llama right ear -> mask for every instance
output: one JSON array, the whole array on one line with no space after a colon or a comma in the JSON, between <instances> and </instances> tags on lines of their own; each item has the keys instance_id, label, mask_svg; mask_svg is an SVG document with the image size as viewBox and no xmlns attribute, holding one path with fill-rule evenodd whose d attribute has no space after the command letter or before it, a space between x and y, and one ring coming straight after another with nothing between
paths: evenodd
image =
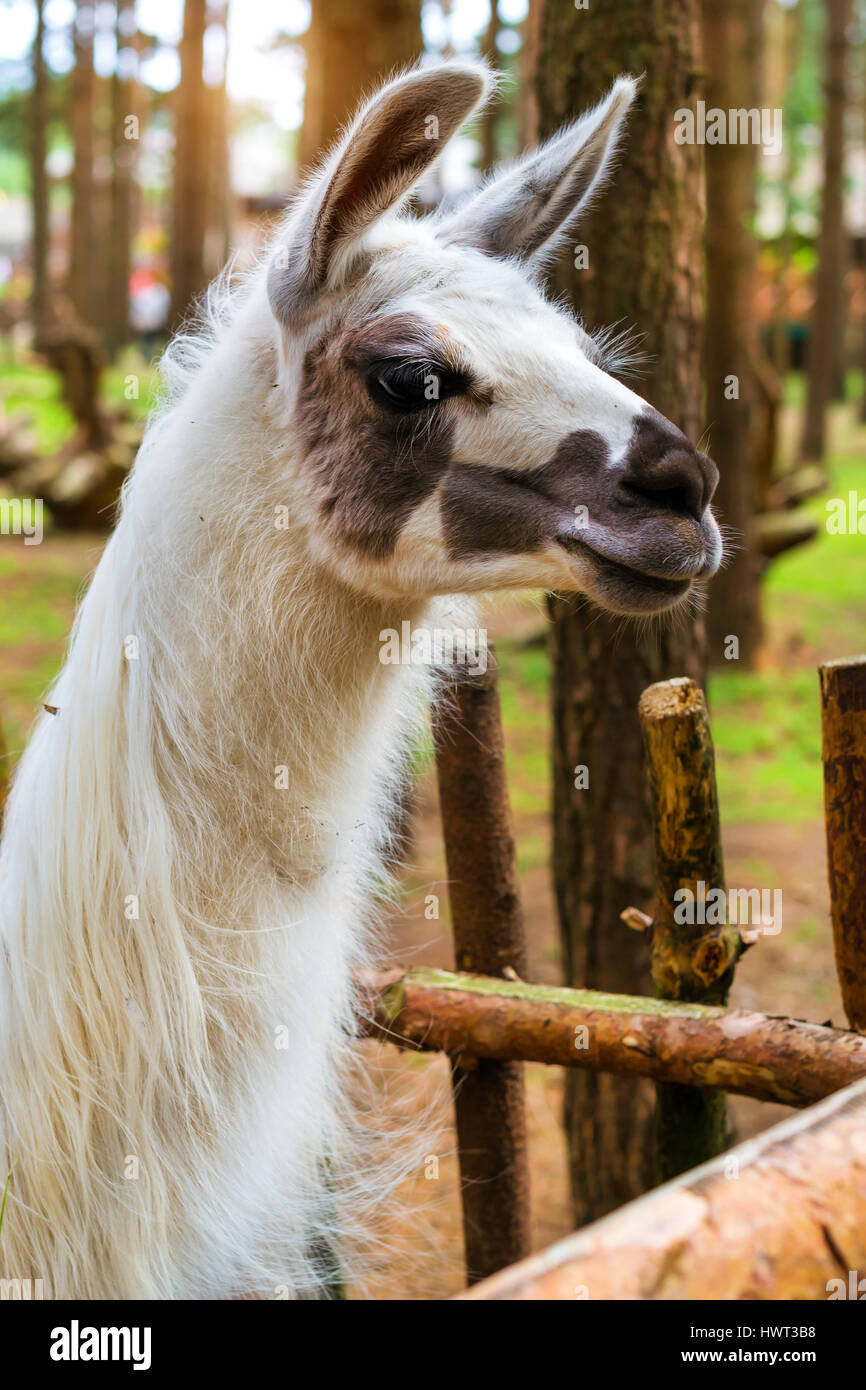
<instances>
[{"instance_id":1,"label":"llama right ear","mask_svg":"<svg viewBox=\"0 0 866 1390\"><path fill-rule=\"evenodd\" d=\"M484 65L452 62L409 72L386 85L362 107L348 131L312 183L289 222L289 241L278 249L268 272L268 293L275 316L284 321L305 308L325 285L338 257L384 214L401 202L490 89L493 79Z\"/></svg>"},{"instance_id":2,"label":"llama right ear","mask_svg":"<svg viewBox=\"0 0 866 1390\"><path fill-rule=\"evenodd\" d=\"M510 169L498 175L464 205L441 221L439 235L443 241L468 245L497 257L514 257L525 262L552 253L606 176L629 108L634 99L639 82L630 76L619 77L603 100Z\"/></svg>"}]
</instances>

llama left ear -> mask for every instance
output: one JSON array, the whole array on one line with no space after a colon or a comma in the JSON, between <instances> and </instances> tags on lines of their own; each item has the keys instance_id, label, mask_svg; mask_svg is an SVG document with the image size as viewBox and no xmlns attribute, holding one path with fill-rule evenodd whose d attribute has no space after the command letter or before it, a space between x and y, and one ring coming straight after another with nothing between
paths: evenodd
<instances>
[{"instance_id":1,"label":"llama left ear","mask_svg":"<svg viewBox=\"0 0 866 1390\"><path fill-rule=\"evenodd\" d=\"M492 181L462 207L441 222L438 236L445 241L469 245L494 256L527 260L540 253L551 253L604 179L614 154L626 114L634 99L640 80L622 75L598 105Z\"/></svg>"},{"instance_id":2,"label":"llama left ear","mask_svg":"<svg viewBox=\"0 0 866 1390\"><path fill-rule=\"evenodd\" d=\"M268 273L268 292L276 317L283 320L309 306L314 296L325 287L335 262L374 222L405 199L428 166L436 160L447 143L494 84L489 70L481 63L451 62L411 71L384 86L360 110L353 123L295 209L289 221L287 243L278 249Z\"/></svg>"}]
</instances>

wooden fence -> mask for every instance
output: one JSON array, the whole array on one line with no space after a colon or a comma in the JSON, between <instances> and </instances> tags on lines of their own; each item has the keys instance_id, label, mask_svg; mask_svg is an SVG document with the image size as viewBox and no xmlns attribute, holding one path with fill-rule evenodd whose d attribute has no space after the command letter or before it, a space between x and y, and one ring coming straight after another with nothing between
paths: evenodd
<instances>
[{"instance_id":1,"label":"wooden fence","mask_svg":"<svg viewBox=\"0 0 866 1390\"><path fill-rule=\"evenodd\" d=\"M820 670L828 866L836 963L850 1031L726 1007L737 958L755 937L727 921L682 923L674 910L677 892L725 889L713 748L703 694L689 679L660 682L644 692L640 704L654 819L658 896L652 919L623 903L623 920L646 936L656 997L639 998L526 983L526 952L517 888L495 675L460 678L435 718L436 759L454 927L456 972L411 969L366 977L360 1011L368 1033L407 1048L444 1051L450 1058L454 1081L469 1298L828 1298L828 1281L866 1267L866 1035L866 948L866 656L830 663ZM529 1256L529 1187L521 1065L526 1060L654 1079L657 1087L658 1175L665 1185L538 1255ZM726 1154L726 1091L808 1109Z\"/></svg>"}]
</instances>

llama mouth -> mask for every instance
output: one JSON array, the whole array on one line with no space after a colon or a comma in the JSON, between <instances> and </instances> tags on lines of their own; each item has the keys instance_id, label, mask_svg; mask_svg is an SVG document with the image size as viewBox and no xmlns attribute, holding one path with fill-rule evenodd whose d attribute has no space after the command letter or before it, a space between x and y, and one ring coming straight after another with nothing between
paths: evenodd
<instances>
[{"instance_id":1,"label":"llama mouth","mask_svg":"<svg viewBox=\"0 0 866 1390\"><path fill-rule=\"evenodd\" d=\"M692 577L668 577L640 570L604 555L576 536L560 536L557 543L567 552L591 562L602 591L599 596L600 601L607 602L613 599L616 606L625 611L631 601L637 601L638 610L643 611L656 606L662 608L669 607L688 592L692 584Z\"/></svg>"}]
</instances>

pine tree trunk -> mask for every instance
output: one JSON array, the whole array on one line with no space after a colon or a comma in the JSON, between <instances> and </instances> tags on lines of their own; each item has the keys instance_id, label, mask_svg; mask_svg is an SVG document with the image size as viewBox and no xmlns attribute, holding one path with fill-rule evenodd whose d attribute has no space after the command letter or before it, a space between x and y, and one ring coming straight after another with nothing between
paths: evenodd
<instances>
[{"instance_id":1,"label":"pine tree trunk","mask_svg":"<svg viewBox=\"0 0 866 1390\"><path fill-rule=\"evenodd\" d=\"M44 0L36 0L36 34L34 40L32 60L31 133L31 183L33 284L31 306L34 334L36 339L48 316L49 298L48 261L50 232L48 179L46 170L47 98L46 68L43 49L45 32L44 15Z\"/></svg>"},{"instance_id":2,"label":"pine tree trunk","mask_svg":"<svg viewBox=\"0 0 866 1390\"><path fill-rule=\"evenodd\" d=\"M647 335L648 372L638 389L696 441L700 427L701 251L703 196L701 149L674 143L674 111L693 104L699 93L699 34L697 0L628 0L587 13L557 0L546 0L538 26L536 99L540 136L545 137L599 96L619 72L645 73L616 179L594 213L576 230L575 241L589 247L589 270L562 272L558 279L592 328L626 318ZM634 993L652 992L645 941L620 923L618 914L625 906L652 907L654 874L650 809L638 714L638 698L646 685L677 674L703 681L704 637L701 620L693 615L649 633L568 599L551 600L554 722L554 873L568 984ZM651 1185L654 1171L652 1091L609 1076L578 1074L568 1077L566 1107L575 1216L580 1224L611 1210ZM575 768L582 765L588 770L589 787L576 790Z\"/></svg>"},{"instance_id":3,"label":"pine tree trunk","mask_svg":"<svg viewBox=\"0 0 866 1390\"><path fill-rule=\"evenodd\" d=\"M811 321L808 354L808 387L806 416L801 451L802 459L823 459L826 448L826 412L833 394L836 342L839 332L839 296L844 270L844 237L843 200L846 32L850 17L850 0L825 0L826 18L825 58L825 109L822 207L814 306Z\"/></svg>"},{"instance_id":4,"label":"pine tree trunk","mask_svg":"<svg viewBox=\"0 0 866 1390\"><path fill-rule=\"evenodd\" d=\"M796 239L792 219L795 204L794 181L795 170L790 139L784 139L779 184L784 211L782 227L777 246L777 268L775 278L775 299L770 356L775 370L783 379L790 369L791 355L788 318L790 311L789 301L790 288L788 283ZM791 80L801 55L804 33L804 11L800 5L784 9L772 4L767 15L769 29L768 44L776 56L777 80L775 90L766 92L766 103L773 108L784 108Z\"/></svg>"},{"instance_id":5,"label":"pine tree trunk","mask_svg":"<svg viewBox=\"0 0 866 1390\"><path fill-rule=\"evenodd\" d=\"M859 419L866 424L866 317L865 315L860 327L861 338L860 347L860 366L863 379L863 386L860 402ZM866 53L864 51L861 83L862 87L861 100L861 135L860 139L861 159L866 151Z\"/></svg>"},{"instance_id":6,"label":"pine tree trunk","mask_svg":"<svg viewBox=\"0 0 866 1390\"><path fill-rule=\"evenodd\" d=\"M479 167L485 173L490 173L497 161L498 103L489 102L481 114L479 121L480 146ZM481 55L495 71L498 65L498 54L496 42L500 26L497 0L491 0L489 21L481 42Z\"/></svg>"},{"instance_id":7,"label":"pine tree trunk","mask_svg":"<svg viewBox=\"0 0 866 1390\"><path fill-rule=\"evenodd\" d=\"M208 124L208 105L203 76L203 43L207 19L206 0L185 0L183 33L180 46L181 74L175 109L175 146L173 196L172 266L172 326L177 327L207 284L204 255L208 178L207 144Z\"/></svg>"},{"instance_id":8,"label":"pine tree trunk","mask_svg":"<svg viewBox=\"0 0 866 1390\"><path fill-rule=\"evenodd\" d=\"M95 11L93 6L78 0L74 25L75 64L71 84L71 122L74 158L72 177L72 200L69 275L69 294L78 317L85 324L92 323L94 315L94 277L93 254L94 224L93 212L94 194L93 164L94 148L94 85L93 44Z\"/></svg>"},{"instance_id":9,"label":"pine tree trunk","mask_svg":"<svg viewBox=\"0 0 866 1390\"><path fill-rule=\"evenodd\" d=\"M138 54L135 45L135 0L116 0L116 28L118 55L112 93L112 182L111 186L110 291L105 317L107 343L110 349L117 349L129 339L131 250L135 217L135 188L134 173L140 142L135 123L139 120L137 80Z\"/></svg>"},{"instance_id":10,"label":"pine tree trunk","mask_svg":"<svg viewBox=\"0 0 866 1390\"><path fill-rule=\"evenodd\" d=\"M416 62L422 51L420 0L315 0L306 41L306 86L304 116L299 153L299 169L306 169L334 141L346 119L350 117L361 98L395 69Z\"/></svg>"},{"instance_id":11,"label":"pine tree trunk","mask_svg":"<svg viewBox=\"0 0 866 1390\"><path fill-rule=\"evenodd\" d=\"M229 139L229 113L226 86L228 51L228 5L227 0L218 15L214 14L211 22L219 22L225 33L225 56L219 83L207 91L209 100L210 174L209 180L205 263L209 276L217 273L228 259L231 247L231 205Z\"/></svg>"},{"instance_id":12,"label":"pine tree trunk","mask_svg":"<svg viewBox=\"0 0 866 1390\"><path fill-rule=\"evenodd\" d=\"M719 468L720 478L713 505L721 521L736 532L738 548L710 585L707 627L709 660L723 666L733 650L730 638L737 639L736 657L745 668L753 666L761 636L759 558L750 539L757 495L750 444L750 420L757 405L756 385L751 365L754 279L754 242L751 225L757 145L743 142L705 147L707 210L705 241L707 288L706 319L711 328L705 343L706 421L709 432L708 450ZM707 106L724 110L760 107L763 0L701 0Z\"/></svg>"}]
</instances>

